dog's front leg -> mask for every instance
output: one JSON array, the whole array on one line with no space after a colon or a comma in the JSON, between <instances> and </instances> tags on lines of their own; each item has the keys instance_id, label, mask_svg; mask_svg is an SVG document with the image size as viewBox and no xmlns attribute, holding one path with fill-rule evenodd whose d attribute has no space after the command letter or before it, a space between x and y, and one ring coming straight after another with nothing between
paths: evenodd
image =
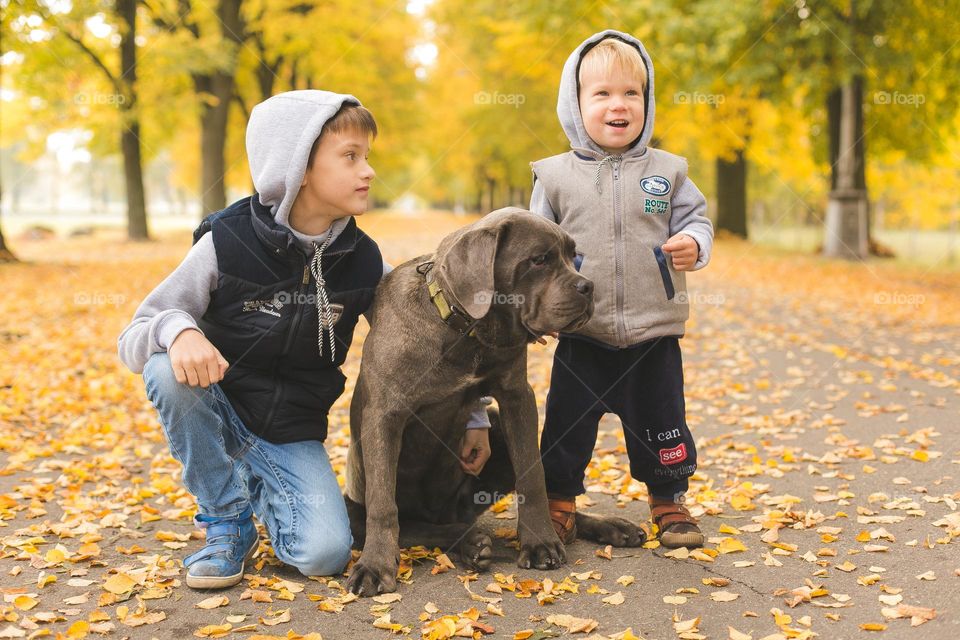
<instances>
[{"instance_id":1,"label":"dog's front leg","mask_svg":"<svg viewBox=\"0 0 960 640\"><path fill-rule=\"evenodd\" d=\"M396 580L399 561L399 531L396 489L397 470L403 432L403 416L398 412L369 405L362 410L362 459L365 479L366 535L361 557L353 567L346 584L351 592L361 596L369 596L396 591Z\"/></svg>"},{"instance_id":2,"label":"dog's front leg","mask_svg":"<svg viewBox=\"0 0 960 640\"><path fill-rule=\"evenodd\" d=\"M518 510L518 533L520 541L520 552L517 565L523 568L552 569L558 568L566 562L564 546L555 531L550 520L543 468L540 456L537 435L537 422L538 418L535 395L524 376L505 389L494 393L499 405L504 436L516 477L516 487Z\"/></svg>"}]
</instances>

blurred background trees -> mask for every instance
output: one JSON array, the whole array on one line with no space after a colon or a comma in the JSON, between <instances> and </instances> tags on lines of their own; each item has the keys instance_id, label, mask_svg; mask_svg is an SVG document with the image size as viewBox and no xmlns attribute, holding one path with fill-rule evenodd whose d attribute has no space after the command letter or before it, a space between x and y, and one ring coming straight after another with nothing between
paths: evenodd
<instances>
[{"instance_id":1,"label":"blurred background trees","mask_svg":"<svg viewBox=\"0 0 960 640\"><path fill-rule=\"evenodd\" d=\"M379 175L374 195L378 207L479 211L528 203L531 186L530 162L569 148L556 117L556 97L562 63L582 38L607 27L627 31L642 39L654 58L658 105L654 145L689 157L691 176L708 196L717 227L739 236L813 251L834 231L824 229L828 204L838 188L844 87L848 92L853 144L849 150L852 186L865 197L873 253L890 250L872 237L880 232L901 251L924 251L898 240L896 234L929 231L954 253L960 215L960 142L958 110L960 52L951 20L960 13L960 0L935 3L851 0L730 3L719 0L504 2L489 0L418 0L414 2L305 0L0 0L0 107L0 158L3 223L19 216L87 215L90 221L123 216L130 239L146 239L158 215L198 218L252 191L244 153L244 126L253 106L270 95L292 89L320 88L353 94L373 110L382 129L371 159Z\"/></svg>"}]
</instances>

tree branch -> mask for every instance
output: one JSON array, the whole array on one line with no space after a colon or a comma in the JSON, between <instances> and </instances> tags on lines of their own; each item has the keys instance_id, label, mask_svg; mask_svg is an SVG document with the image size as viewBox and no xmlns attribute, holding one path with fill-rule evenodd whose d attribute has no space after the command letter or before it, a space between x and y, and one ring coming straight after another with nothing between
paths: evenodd
<instances>
[{"instance_id":1,"label":"tree branch","mask_svg":"<svg viewBox=\"0 0 960 640\"><path fill-rule=\"evenodd\" d=\"M179 15L181 22L190 32L196 39L200 37L199 27L193 22L189 21L189 16L192 12L192 8L190 0L178 0Z\"/></svg>"},{"instance_id":2,"label":"tree branch","mask_svg":"<svg viewBox=\"0 0 960 640\"><path fill-rule=\"evenodd\" d=\"M172 21L170 15L163 15L162 9L154 3L149 0L141 0L142 4L146 7L151 16L151 19L154 25L170 33L174 33L181 25L191 33L195 38L199 38L199 29L196 24L190 21L189 17L192 7L189 0L178 0L177 5L178 10L176 16L176 20Z\"/></svg>"},{"instance_id":3,"label":"tree branch","mask_svg":"<svg viewBox=\"0 0 960 640\"><path fill-rule=\"evenodd\" d=\"M176 31L178 24L177 22L171 22L169 18L161 15L161 10L155 6L150 0L142 0L142 4L150 15L152 23L157 27L171 33Z\"/></svg>"},{"instance_id":4,"label":"tree branch","mask_svg":"<svg viewBox=\"0 0 960 640\"><path fill-rule=\"evenodd\" d=\"M114 88L118 95L123 94L123 89L119 78L110 70L99 56L83 42L82 38L74 35L52 15L46 14L40 9L41 16L47 21L55 25L60 33L65 37L72 42L92 60L96 67L100 69L105 75Z\"/></svg>"}]
</instances>

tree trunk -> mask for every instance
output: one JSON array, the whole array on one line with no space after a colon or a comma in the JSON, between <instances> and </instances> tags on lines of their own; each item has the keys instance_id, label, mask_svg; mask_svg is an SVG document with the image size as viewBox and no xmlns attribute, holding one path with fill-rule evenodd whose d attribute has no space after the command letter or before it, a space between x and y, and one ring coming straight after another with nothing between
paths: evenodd
<instances>
[{"instance_id":1,"label":"tree trunk","mask_svg":"<svg viewBox=\"0 0 960 640\"><path fill-rule=\"evenodd\" d=\"M142 170L142 163L140 143L140 127L138 121L134 121L124 128L121 138L121 143L124 166L127 208L128 236L129 240L148 240L149 237Z\"/></svg>"},{"instance_id":2,"label":"tree trunk","mask_svg":"<svg viewBox=\"0 0 960 640\"><path fill-rule=\"evenodd\" d=\"M526 208L528 203L524 203L523 198L523 187L511 185L509 189L510 199L506 206L513 206L522 208Z\"/></svg>"},{"instance_id":3,"label":"tree trunk","mask_svg":"<svg viewBox=\"0 0 960 640\"><path fill-rule=\"evenodd\" d=\"M476 183L476 198L474 206L476 213L481 213L483 208L483 204L484 184L483 180L478 179Z\"/></svg>"},{"instance_id":4,"label":"tree trunk","mask_svg":"<svg viewBox=\"0 0 960 640\"><path fill-rule=\"evenodd\" d=\"M863 259L868 254L866 190L857 186L855 125L863 104L855 100L857 93L854 80L842 87L839 132L838 158L836 162L837 180L828 203L823 253L828 256L849 259Z\"/></svg>"},{"instance_id":5,"label":"tree trunk","mask_svg":"<svg viewBox=\"0 0 960 640\"><path fill-rule=\"evenodd\" d=\"M0 225L0 263L16 262L18 260L6 245L2 230L2 225ZM0 185L0 202L2 202L2 185Z\"/></svg>"},{"instance_id":6,"label":"tree trunk","mask_svg":"<svg viewBox=\"0 0 960 640\"><path fill-rule=\"evenodd\" d=\"M838 87L829 93L827 101L829 124L829 134L831 177L831 189L836 189L838 185L838 164L840 145L840 130L842 95L842 87ZM862 107L856 109L854 124L854 188L866 190L865 173L865 140L863 126L863 112ZM863 105L863 77L858 75L853 78L853 85L854 99L857 105Z\"/></svg>"},{"instance_id":7,"label":"tree trunk","mask_svg":"<svg viewBox=\"0 0 960 640\"><path fill-rule=\"evenodd\" d=\"M17 261L15 256L6 245L2 230L2 225L0 225L0 263L14 262ZM2 206L2 176L0 176L0 206ZM2 74L3 65L0 65L0 74ZM0 45L0 56L4 53Z\"/></svg>"},{"instance_id":8,"label":"tree trunk","mask_svg":"<svg viewBox=\"0 0 960 640\"><path fill-rule=\"evenodd\" d=\"M866 154L863 109L862 111L864 82L863 76L857 75L853 79L855 101L861 107L856 109L855 122L854 165L854 187L868 194L865 178ZM836 88L828 94L827 102L831 173L831 188L836 189L838 181L838 165L840 142L840 120L842 96L842 88ZM869 197L865 196L867 201L866 232L869 254L892 258L895 254L891 248L880 244L873 236L874 222L874 212L870 206Z\"/></svg>"},{"instance_id":9,"label":"tree trunk","mask_svg":"<svg viewBox=\"0 0 960 640\"><path fill-rule=\"evenodd\" d=\"M235 89L235 48L230 67L207 74L193 76L195 89L201 102L201 203L203 216L226 207L225 175L226 171L225 153L229 112ZM224 46L229 42L235 46L241 42L244 29L240 14L241 0L219 0L217 10Z\"/></svg>"},{"instance_id":10,"label":"tree trunk","mask_svg":"<svg viewBox=\"0 0 960 640\"><path fill-rule=\"evenodd\" d=\"M257 66L257 76L262 102L272 96L276 75L276 68L269 66L263 61ZM265 50L262 54L266 55Z\"/></svg>"},{"instance_id":11,"label":"tree trunk","mask_svg":"<svg viewBox=\"0 0 960 640\"><path fill-rule=\"evenodd\" d=\"M291 90L298 90L299 79L298 66L297 58L293 58L290 70L290 77L289 82Z\"/></svg>"},{"instance_id":12,"label":"tree trunk","mask_svg":"<svg viewBox=\"0 0 960 640\"><path fill-rule=\"evenodd\" d=\"M497 183L494 178L487 178L488 195L489 197L487 205L486 210L481 212L481 213L485 214L495 210L496 185Z\"/></svg>"},{"instance_id":13,"label":"tree trunk","mask_svg":"<svg viewBox=\"0 0 960 640\"><path fill-rule=\"evenodd\" d=\"M717 221L717 228L726 230L743 238L748 238L746 184L747 166L743 150L737 150L734 161L730 162L717 157L716 166Z\"/></svg>"},{"instance_id":14,"label":"tree trunk","mask_svg":"<svg viewBox=\"0 0 960 640\"><path fill-rule=\"evenodd\" d=\"M200 116L201 132L201 201L202 217L226 207L226 195L224 177L226 172L225 151L229 106L233 90L232 78L225 78L223 74L218 72L211 75L195 76L194 81L196 91L202 103Z\"/></svg>"},{"instance_id":15,"label":"tree trunk","mask_svg":"<svg viewBox=\"0 0 960 640\"><path fill-rule=\"evenodd\" d=\"M16 262L17 260L14 254L10 251L6 245L2 230L2 227L0 227L0 263Z\"/></svg>"},{"instance_id":16,"label":"tree trunk","mask_svg":"<svg viewBox=\"0 0 960 640\"><path fill-rule=\"evenodd\" d=\"M267 59L270 54L264 42L262 33L257 33L253 40L258 52L259 64L257 65L256 76L260 92L260 100L264 101L273 95L274 87L280 70L284 62L284 55L277 55L272 63L268 64Z\"/></svg>"},{"instance_id":17,"label":"tree trunk","mask_svg":"<svg viewBox=\"0 0 960 640\"><path fill-rule=\"evenodd\" d=\"M125 187L127 206L128 236L130 240L149 240L143 173L140 136L140 123L137 104L136 77L137 68L136 17L138 0L117 0L117 12L123 24L120 43L121 63L120 81L123 91L120 109L122 126L121 147L124 164Z\"/></svg>"}]
</instances>

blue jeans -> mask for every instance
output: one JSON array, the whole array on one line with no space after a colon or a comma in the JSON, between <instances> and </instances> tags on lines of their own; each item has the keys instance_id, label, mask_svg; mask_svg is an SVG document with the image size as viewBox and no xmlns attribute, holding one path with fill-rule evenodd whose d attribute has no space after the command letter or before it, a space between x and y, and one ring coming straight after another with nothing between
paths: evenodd
<instances>
[{"instance_id":1,"label":"blue jeans","mask_svg":"<svg viewBox=\"0 0 960 640\"><path fill-rule=\"evenodd\" d=\"M275 445L251 433L241 422L219 385L214 384L205 389L176 381L167 353L156 353L148 360L143 373L148 398L156 408L173 456L183 465L182 481L189 492L197 498L200 514L217 517L235 517L249 505L266 528L276 556L305 575L335 575L343 570L350 558L352 540L346 508L336 476L322 442L316 440Z\"/></svg>"}]
</instances>

